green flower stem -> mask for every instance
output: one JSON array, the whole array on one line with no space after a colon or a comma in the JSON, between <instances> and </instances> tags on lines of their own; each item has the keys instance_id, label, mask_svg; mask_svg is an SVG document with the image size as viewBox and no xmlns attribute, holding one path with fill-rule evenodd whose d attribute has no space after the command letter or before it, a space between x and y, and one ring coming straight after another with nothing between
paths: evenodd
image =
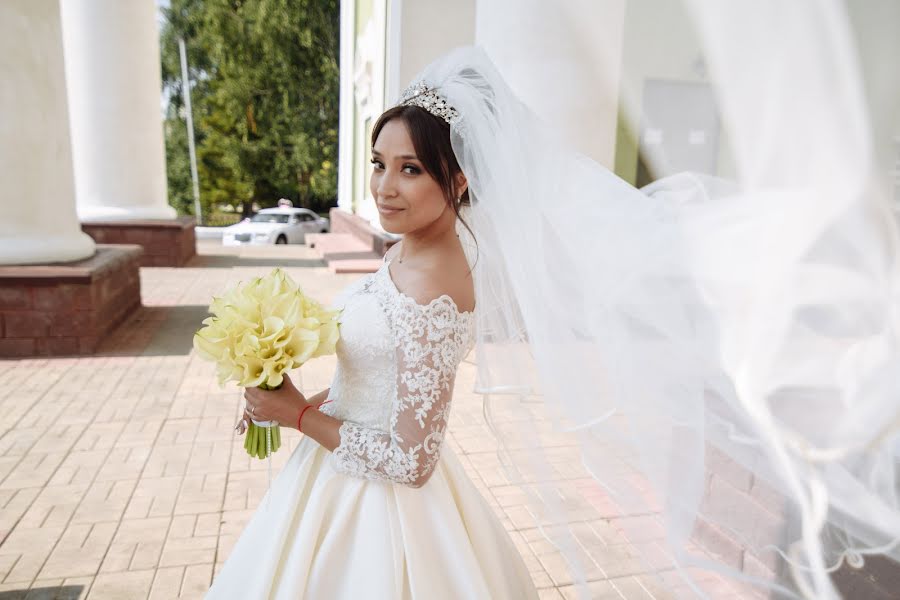
<instances>
[{"instance_id":1,"label":"green flower stem","mask_svg":"<svg viewBox=\"0 0 900 600\"><path fill-rule=\"evenodd\" d=\"M244 447L248 454L252 457L263 459L267 458L267 450L266 446L267 440L266 429L271 429L270 448L273 455L281 446L281 441L280 426L275 426L267 428L257 425L251 420L245 435L245 443ZM264 390L276 390L280 388L282 384L275 386L270 386L265 383L261 383L258 387Z\"/></svg>"}]
</instances>

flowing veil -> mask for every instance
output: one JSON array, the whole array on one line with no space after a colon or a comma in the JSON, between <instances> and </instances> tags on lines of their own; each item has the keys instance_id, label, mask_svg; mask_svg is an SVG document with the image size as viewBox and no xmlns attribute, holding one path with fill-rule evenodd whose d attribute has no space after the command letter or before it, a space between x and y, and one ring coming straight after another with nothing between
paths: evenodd
<instances>
[{"instance_id":1,"label":"flowing veil","mask_svg":"<svg viewBox=\"0 0 900 600\"><path fill-rule=\"evenodd\" d=\"M436 89L460 114L450 129L454 151L468 180L472 207L463 213L475 236L458 227L475 272L477 331L477 392L484 395L486 417L498 439L507 478L528 490L530 509L548 540L559 548L583 594L592 568L577 540L587 518L572 495L562 490L561 465L552 445L535 443L555 436L579 445L583 466L617 505L665 531L664 557L645 555L672 589L703 597L703 572L729 577L761 597L830 598L838 595L828 574L845 562L858 567L869 553L900 558L900 352L900 300L897 227L876 157L875 103L868 103L846 12L840 2L688 2L735 158L737 176L730 180L694 173L673 174L639 190L567 146L513 94L485 52L478 47L457 49L428 66L417 79ZM900 106L896 75L883 70L882 88ZM714 542L725 538L740 550L736 559Z\"/></svg>"}]
</instances>

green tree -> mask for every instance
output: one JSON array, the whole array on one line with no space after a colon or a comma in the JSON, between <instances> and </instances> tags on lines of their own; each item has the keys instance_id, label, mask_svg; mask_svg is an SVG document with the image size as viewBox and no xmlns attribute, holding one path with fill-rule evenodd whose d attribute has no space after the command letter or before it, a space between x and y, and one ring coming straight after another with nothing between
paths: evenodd
<instances>
[{"instance_id":1,"label":"green tree","mask_svg":"<svg viewBox=\"0 0 900 600\"><path fill-rule=\"evenodd\" d=\"M245 216L253 203L272 205L281 197L291 198L295 204L321 211L335 202L338 105L338 43L339 9L337 0L173 0L164 11L165 21L161 37L163 78L169 104L166 129L170 196L172 204L185 213L193 213L189 175L185 127L181 118L183 113L178 37L186 39L192 82L192 98L203 211L218 203L241 204Z\"/></svg>"}]
</instances>

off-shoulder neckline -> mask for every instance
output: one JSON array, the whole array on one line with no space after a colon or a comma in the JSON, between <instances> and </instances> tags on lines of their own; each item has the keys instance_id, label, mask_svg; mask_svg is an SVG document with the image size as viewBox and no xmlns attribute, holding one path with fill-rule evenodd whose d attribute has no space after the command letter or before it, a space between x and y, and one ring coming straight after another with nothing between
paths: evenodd
<instances>
[{"instance_id":1,"label":"off-shoulder neckline","mask_svg":"<svg viewBox=\"0 0 900 600\"><path fill-rule=\"evenodd\" d=\"M449 295L445 293L433 299L426 304L421 304L414 298L401 291L396 285L389 270L389 266L393 259L393 257L385 259L380 270L384 272L384 277L393 291L402 298L420 308L424 310L429 308L443 300L446 299L457 314L461 316L469 317L473 315L475 310L467 311L461 311L453 298Z\"/></svg>"}]
</instances>

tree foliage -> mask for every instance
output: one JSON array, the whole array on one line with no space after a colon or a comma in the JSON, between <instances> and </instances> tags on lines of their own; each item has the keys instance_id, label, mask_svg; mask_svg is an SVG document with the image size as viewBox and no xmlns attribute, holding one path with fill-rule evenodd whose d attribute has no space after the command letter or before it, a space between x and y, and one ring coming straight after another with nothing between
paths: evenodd
<instances>
[{"instance_id":1,"label":"tree foliage","mask_svg":"<svg viewBox=\"0 0 900 600\"><path fill-rule=\"evenodd\" d=\"M171 0L169 8L162 8L165 20L161 34L162 73L167 102L166 147L171 204L184 213L193 214L193 200L189 170L178 39L183 37L187 46L202 206L205 213L217 203L241 204L245 216L254 202L262 206L274 205L280 197L290 198L298 205L320 210L335 204L338 107L339 0Z\"/></svg>"}]
</instances>

